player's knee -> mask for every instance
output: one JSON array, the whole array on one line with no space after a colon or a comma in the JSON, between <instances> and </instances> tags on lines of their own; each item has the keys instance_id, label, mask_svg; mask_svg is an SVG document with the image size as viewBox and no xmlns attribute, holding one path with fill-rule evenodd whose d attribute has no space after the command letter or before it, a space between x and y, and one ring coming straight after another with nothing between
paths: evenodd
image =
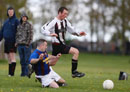
<instances>
[{"instance_id":1,"label":"player's knee","mask_svg":"<svg viewBox=\"0 0 130 92\"><path fill-rule=\"evenodd\" d=\"M79 50L76 48L72 47L70 51L71 54L75 55L79 55Z\"/></svg>"},{"instance_id":2,"label":"player's knee","mask_svg":"<svg viewBox=\"0 0 130 92\"><path fill-rule=\"evenodd\" d=\"M54 85L54 86L51 87L53 88L59 88L59 86L58 85Z\"/></svg>"},{"instance_id":3,"label":"player's knee","mask_svg":"<svg viewBox=\"0 0 130 92\"><path fill-rule=\"evenodd\" d=\"M59 88L59 85L55 82L53 81L49 86L49 87L54 88Z\"/></svg>"},{"instance_id":4,"label":"player's knee","mask_svg":"<svg viewBox=\"0 0 130 92\"><path fill-rule=\"evenodd\" d=\"M57 88L59 88L59 86L54 87Z\"/></svg>"}]
</instances>

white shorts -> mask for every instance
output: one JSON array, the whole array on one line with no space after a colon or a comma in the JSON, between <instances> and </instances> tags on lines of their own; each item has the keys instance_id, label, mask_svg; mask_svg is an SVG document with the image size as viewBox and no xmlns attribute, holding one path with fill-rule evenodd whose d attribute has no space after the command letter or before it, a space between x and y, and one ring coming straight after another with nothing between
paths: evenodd
<instances>
[{"instance_id":1,"label":"white shorts","mask_svg":"<svg viewBox=\"0 0 130 92\"><path fill-rule=\"evenodd\" d=\"M51 69L50 73L44 76L37 76L36 74L36 78L41 78L41 80L42 86L46 86L45 87L50 85L53 81L57 81L56 82L60 79L62 78L55 72L54 71L51 67Z\"/></svg>"}]
</instances>

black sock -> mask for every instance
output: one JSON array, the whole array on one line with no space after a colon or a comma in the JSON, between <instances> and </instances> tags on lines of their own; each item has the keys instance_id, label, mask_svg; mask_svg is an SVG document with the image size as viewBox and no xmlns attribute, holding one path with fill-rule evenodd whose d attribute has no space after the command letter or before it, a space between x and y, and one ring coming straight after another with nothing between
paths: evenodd
<instances>
[{"instance_id":1,"label":"black sock","mask_svg":"<svg viewBox=\"0 0 130 92\"><path fill-rule=\"evenodd\" d=\"M12 73L11 72L12 68L12 64L9 64L9 74L7 75L11 75Z\"/></svg>"},{"instance_id":2,"label":"black sock","mask_svg":"<svg viewBox=\"0 0 130 92\"><path fill-rule=\"evenodd\" d=\"M78 60L76 60L72 59L72 73L77 70Z\"/></svg>"},{"instance_id":3,"label":"black sock","mask_svg":"<svg viewBox=\"0 0 130 92\"><path fill-rule=\"evenodd\" d=\"M15 69L16 65L16 62L14 62L13 61L12 66L11 73L12 71L11 75L14 76Z\"/></svg>"}]
</instances>

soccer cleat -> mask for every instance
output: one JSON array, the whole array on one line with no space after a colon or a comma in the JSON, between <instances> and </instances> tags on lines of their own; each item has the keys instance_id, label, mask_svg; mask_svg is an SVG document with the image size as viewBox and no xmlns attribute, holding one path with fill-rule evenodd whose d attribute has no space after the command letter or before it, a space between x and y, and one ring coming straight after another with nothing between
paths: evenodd
<instances>
[{"instance_id":1,"label":"soccer cleat","mask_svg":"<svg viewBox=\"0 0 130 92\"><path fill-rule=\"evenodd\" d=\"M77 72L79 71L74 71L73 73L72 71L72 76L73 78L78 77L80 78L81 77L85 76L85 73Z\"/></svg>"},{"instance_id":2,"label":"soccer cleat","mask_svg":"<svg viewBox=\"0 0 130 92\"><path fill-rule=\"evenodd\" d=\"M28 76L27 74L28 78L31 78L31 76L34 71L31 64L29 64L28 67Z\"/></svg>"},{"instance_id":3,"label":"soccer cleat","mask_svg":"<svg viewBox=\"0 0 130 92\"><path fill-rule=\"evenodd\" d=\"M67 83L57 83L58 85L63 87L67 86Z\"/></svg>"}]
</instances>

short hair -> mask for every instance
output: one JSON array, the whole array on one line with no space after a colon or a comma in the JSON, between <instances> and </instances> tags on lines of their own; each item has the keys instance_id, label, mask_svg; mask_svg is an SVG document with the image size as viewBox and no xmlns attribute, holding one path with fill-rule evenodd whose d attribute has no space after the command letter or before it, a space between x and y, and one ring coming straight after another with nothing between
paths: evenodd
<instances>
[{"instance_id":1,"label":"short hair","mask_svg":"<svg viewBox=\"0 0 130 92\"><path fill-rule=\"evenodd\" d=\"M68 10L66 7L60 7L58 11L58 15L60 11L61 13L65 10L69 11Z\"/></svg>"},{"instance_id":2,"label":"short hair","mask_svg":"<svg viewBox=\"0 0 130 92\"><path fill-rule=\"evenodd\" d=\"M11 5L10 8L9 6L7 10L14 10L14 9Z\"/></svg>"},{"instance_id":3,"label":"short hair","mask_svg":"<svg viewBox=\"0 0 130 92\"><path fill-rule=\"evenodd\" d=\"M36 41L37 46L40 46L42 43L47 42L47 41L43 39L40 39Z\"/></svg>"}]
</instances>

